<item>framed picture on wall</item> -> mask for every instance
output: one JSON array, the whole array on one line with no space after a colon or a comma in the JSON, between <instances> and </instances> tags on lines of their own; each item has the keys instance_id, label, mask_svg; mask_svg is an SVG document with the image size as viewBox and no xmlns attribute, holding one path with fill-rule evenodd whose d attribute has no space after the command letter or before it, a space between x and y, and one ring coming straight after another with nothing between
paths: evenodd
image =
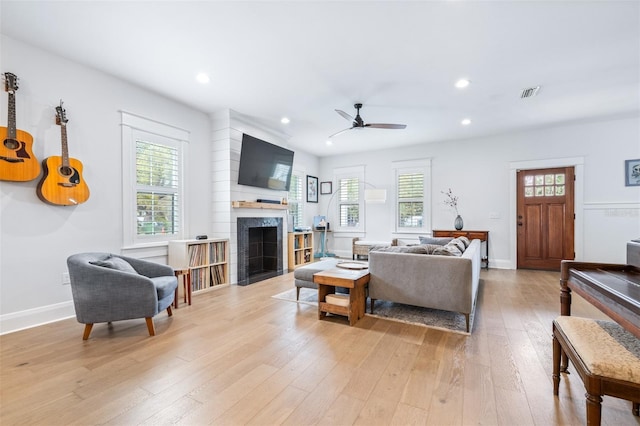
<instances>
[{"instance_id":1,"label":"framed picture on wall","mask_svg":"<svg viewBox=\"0 0 640 426\"><path fill-rule=\"evenodd\" d=\"M625 160L625 186L640 186L640 159L634 159L630 160Z\"/></svg>"},{"instance_id":2,"label":"framed picture on wall","mask_svg":"<svg viewBox=\"0 0 640 426\"><path fill-rule=\"evenodd\" d=\"M307 202L312 203L318 203L318 178L313 176L307 175Z\"/></svg>"},{"instance_id":3,"label":"framed picture on wall","mask_svg":"<svg viewBox=\"0 0 640 426\"><path fill-rule=\"evenodd\" d=\"M320 183L320 194L322 195L331 194L332 192L332 182L328 181L326 181Z\"/></svg>"}]
</instances>

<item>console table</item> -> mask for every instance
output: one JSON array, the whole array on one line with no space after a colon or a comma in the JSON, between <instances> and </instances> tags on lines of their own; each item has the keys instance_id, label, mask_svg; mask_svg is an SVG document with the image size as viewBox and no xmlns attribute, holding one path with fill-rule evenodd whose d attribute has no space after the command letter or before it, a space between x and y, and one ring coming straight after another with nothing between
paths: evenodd
<instances>
[{"instance_id":1,"label":"console table","mask_svg":"<svg viewBox=\"0 0 640 426\"><path fill-rule=\"evenodd\" d=\"M481 256L481 262L484 263L485 268L488 269L489 267L489 231L485 231L471 230L468 231L464 230L433 230L432 233L433 237L449 237L454 238L462 236L466 237L470 240L477 239L485 243L486 249L486 256Z\"/></svg>"}]
</instances>

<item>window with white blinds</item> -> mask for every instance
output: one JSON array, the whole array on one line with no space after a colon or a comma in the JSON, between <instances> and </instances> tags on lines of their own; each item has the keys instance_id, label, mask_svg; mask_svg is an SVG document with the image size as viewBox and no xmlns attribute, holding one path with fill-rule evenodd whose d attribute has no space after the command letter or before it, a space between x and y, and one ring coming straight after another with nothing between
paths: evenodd
<instances>
[{"instance_id":1,"label":"window with white blinds","mask_svg":"<svg viewBox=\"0 0 640 426\"><path fill-rule=\"evenodd\" d=\"M344 227L355 228L359 226L360 222L360 185L358 177L352 177L338 180L339 193L338 197L339 213L340 227Z\"/></svg>"},{"instance_id":2,"label":"window with white blinds","mask_svg":"<svg viewBox=\"0 0 640 426\"><path fill-rule=\"evenodd\" d=\"M289 213L293 218L293 226L295 227L302 226L303 220L303 180L302 175L293 172L291 176L289 195L288 201L289 205L288 209Z\"/></svg>"},{"instance_id":3,"label":"window with white blinds","mask_svg":"<svg viewBox=\"0 0 640 426\"><path fill-rule=\"evenodd\" d=\"M177 147L136 139L136 200L137 222L137 235L174 235L179 232L180 216L179 189L180 185L179 153Z\"/></svg>"},{"instance_id":4,"label":"window with white blinds","mask_svg":"<svg viewBox=\"0 0 640 426\"><path fill-rule=\"evenodd\" d=\"M415 173L399 173L397 178L398 210L398 228L423 228L424 202L424 173L413 172Z\"/></svg>"},{"instance_id":5,"label":"window with white blinds","mask_svg":"<svg viewBox=\"0 0 640 426\"><path fill-rule=\"evenodd\" d=\"M185 201L184 190L184 160L188 144L189 132L182 129L122 111L122 144L123 154L122 158L123 210L123 239L125 247L133 247L138 245L161 244L167 241L183 238L185 223L183 214Z\"/></svg>"},{"instance_id":6,"label":"window with white blinds","mask_svg":"<svg viewBox=\"0 0 640 426\"><path fill-rule=\"evenodd\" d=\"M394 162L393 167L395 171L396 197L396 232L413 233L429 232L431 225L429 212L430 200L430 159L423 159L421 160L411 160Z\"/></svg>"}]
</instances>

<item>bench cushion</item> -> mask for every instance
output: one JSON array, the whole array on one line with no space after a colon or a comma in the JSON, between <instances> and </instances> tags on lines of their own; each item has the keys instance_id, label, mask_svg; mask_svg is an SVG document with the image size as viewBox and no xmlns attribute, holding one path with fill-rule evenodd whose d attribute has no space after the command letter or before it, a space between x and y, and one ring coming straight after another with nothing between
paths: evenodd
<instances>
[{"instance_id":1,"label":"bench cushion","mask_svg":"<svg viewBox=\"0 0 640 426\"><path fill-rule=\"evenodd\" d=\"M561 330L573 346L576 351L580 356L585 365L593 375L612 378L633 383L640 384L640 340L615 322L589 319L585 318L568 316L560 316L554 321L556 328Z\"/></svg>"},{"instance_id":2,"label":"bench cushion","mask_svg":"<svg viewBox=\"0 0 640 426\"><path fill-rule=\"evenodd\" d=\"M335 267L339 259L328 259L317 262L314 262L304 266L295 269L294 274L294 279L299 280L313 282L313 275L318 272L323 271Z\"/></svg>"}]
</instances>

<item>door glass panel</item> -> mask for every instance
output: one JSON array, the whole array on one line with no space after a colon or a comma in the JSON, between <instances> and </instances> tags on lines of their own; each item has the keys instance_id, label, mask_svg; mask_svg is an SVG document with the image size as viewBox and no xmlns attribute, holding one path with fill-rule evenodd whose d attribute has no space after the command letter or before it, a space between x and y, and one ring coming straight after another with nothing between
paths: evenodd
<instances>
[{"instance_id":1,"label":"door glass panel","mask_svg":"<svg viewBox=\"0 0 640 426\"><path fill-rule=\"evenodd\" d=\"M535 178L535 184L536 186L540 186L544 184L544 175L536 175Z\"/></svg>"},{"instance_id":2,"label":"door glass panel","mask_svg":"<svg viewBox=\"0 0 640 426\"><path fill-rule=\"evenodd\" d=\"M563 174L556 174L555 177L555 184L558 185L563 185L565 182L565 175Z\"/></svg>"},{"instance_id":3,"label":"door glass panel","mask_svg":"<svg viewBox=\"0 0 640 426\"><path fill-rule=\"evenodd\" d=\"M546 175L545 176L545 185L553 185L554 183L554 175L552 174L548 174Z\"/></svg>"},{"instance_id":4,"label":"door glass panel","mask_svg":"<svg viewBox=\"0 0 640 426\"><path fill-rule=\"evenodd\" d=\"M525 176L524 181L525 186L533 186L534 182L534 177L530 175L529 176Z\"/></svg>"},{"instance_id":5,"label":"door glass panel","mask_svg":"<svg viewBox=\"0 0 640 426\"><path fill-rule=\"evenodd\" d=\"M565 186L563 185L557 185L555 188L555 195L558 196L564 196L565 194Z\"/></svg>"},{"instance_id":6,"label":"door glass panel","mask_svg":"<svg viewBox=\"0 0 640 426\"><path fill-rule=\"evenodd\" d=\"M544 187L542 186L539 186L535 187L535 196L544 196Z\"/></svg>"},{"instance_id":7,"label":"door glass panel","mask_svg":"<svg viewBox=\"0 0 640 426\"><path fill-rule=\"evenodd\" d=\"M524 196L526 197L530 197L534 196L534 188L532 187L528 187L524 188Z\"/></svg>"},{"instance_id":8,"label":"door glass panel","mask_svg":"<svg viewBox=\"0 0 640 426\"><path fill-rule=\"evenodd\" d=\"M554 186L545 186L545 196L554 196Z\"/></svg>"}]
</instances>

